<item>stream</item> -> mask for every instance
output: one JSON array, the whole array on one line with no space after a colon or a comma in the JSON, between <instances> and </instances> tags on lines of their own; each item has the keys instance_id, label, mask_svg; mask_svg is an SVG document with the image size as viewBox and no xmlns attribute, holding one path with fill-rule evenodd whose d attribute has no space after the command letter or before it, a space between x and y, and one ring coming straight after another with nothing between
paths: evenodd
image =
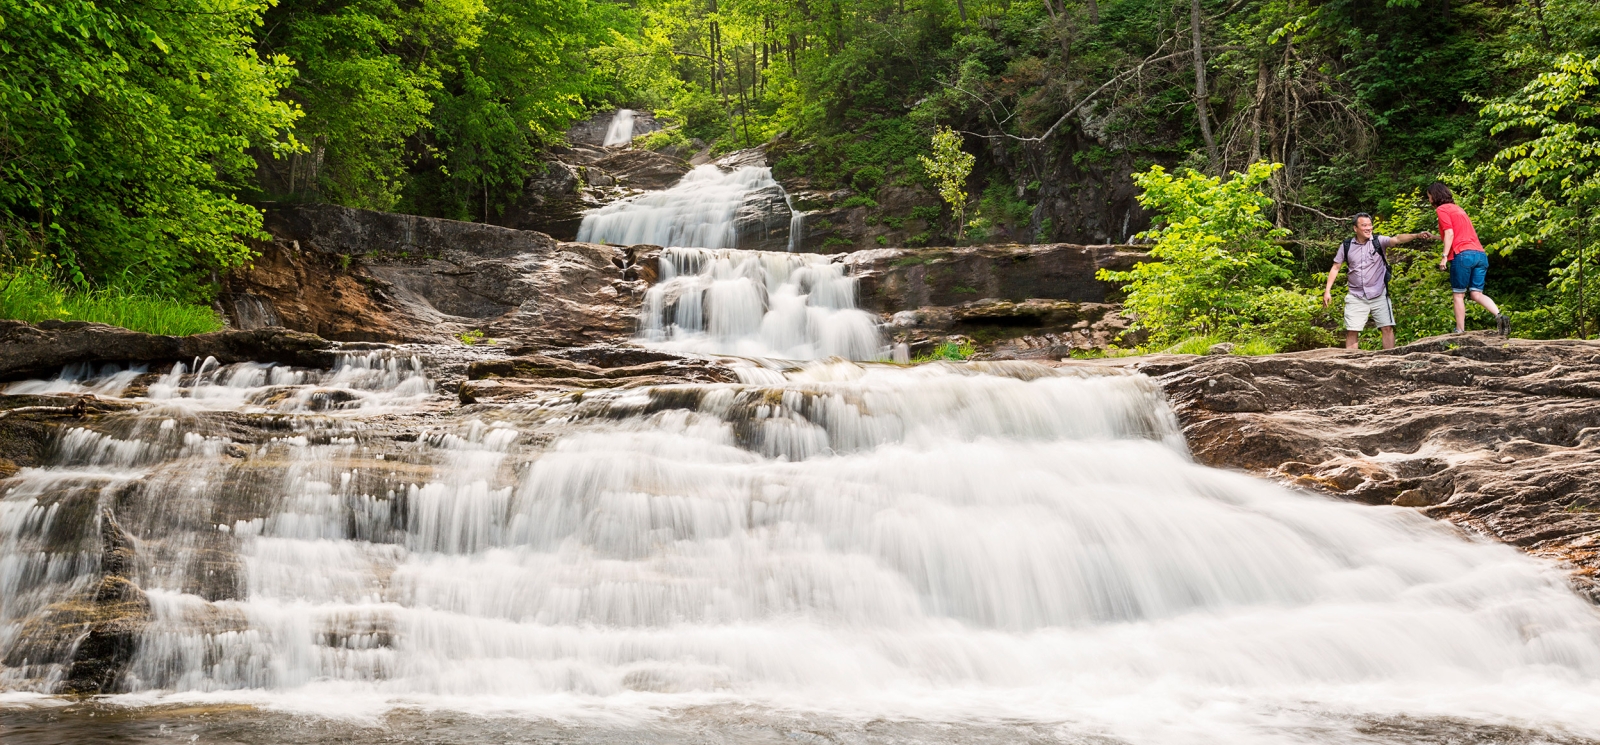
<instances>
[{"instance_id":1,"label":"stream","mask_svg":"<svg viewBox=\"0 0 1600 745\"><path fill-rule=\"evenodd\" d=\"M693 355L737 355L739 382L564 392L511 403L460 405L451 394L465 357L499 352L416 346L347 351L329 372L200 360L168 369L70 368L55 379L10 384L7 394L88 393L129 406L60 435L49 463L0 482L0 743L160 743L1565 743L1600 742L1600 613L1569 590L1559 568L1399 508L1342 503L1194 462L1158 385L1142 375L1016 362L888 365L873 319L856 308L850 279L820 259L728 249L717 238L666 253L634 343ZM119 693L85 698L57 695L84 643L68 622L104 587L108 534L131 540L129 624Z\"/></svg>"}]
</instances>

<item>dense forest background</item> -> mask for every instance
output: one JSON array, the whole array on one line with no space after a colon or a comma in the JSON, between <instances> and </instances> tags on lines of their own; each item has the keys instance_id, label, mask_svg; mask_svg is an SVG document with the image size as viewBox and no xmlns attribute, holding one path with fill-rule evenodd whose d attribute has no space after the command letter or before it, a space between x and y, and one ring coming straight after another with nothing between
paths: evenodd
<instances>
[{"instance_id":1,"label":"dense forest background","mask_svg":"<svg viewBox=\"0 0 1600 745\"><path fill-rule=\"evenodd\" d=\"M203 304L223 271L249 261L248 239L260 237L262 204L301 200L482 221L507 208L573 120L617 105L652 110L672 127L639 143L657 149L698 140L718 153L772 141L780 175L850 192L869 207L884 187L928 185L920 160L937 126L952 127L977 159L961 224L935 198L910 210L943 210L930 243L1071 238L1083 232L1057 216L1093 182L1097 200L1155 166L1221 178L1261 161L1281 164L1260 179L1266 229L1309 287L1357 211L1380 214L1379 233L1431 227L1417 190L1441 176L1455 187L1496 257L1491 292L1516 313L1519 334L1592 336L1596 282L1585 249L1600 157L1600 6L1574 0L736 0L0 0L0 266L75 292L124 291ZM1427 271L1436 243L1398 256L1397 300L1438 290L1443 275ZM1107 215L1105 232L1126 237L1127 215Z\"/></svg>"}]
</instances>

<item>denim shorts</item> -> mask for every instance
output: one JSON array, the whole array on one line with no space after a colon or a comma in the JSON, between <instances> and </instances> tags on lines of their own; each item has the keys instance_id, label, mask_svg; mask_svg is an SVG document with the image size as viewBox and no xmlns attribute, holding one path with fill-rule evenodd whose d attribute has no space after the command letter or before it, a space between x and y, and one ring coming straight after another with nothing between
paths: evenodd
<instances>
[{"instance_id":1,"label":"denim shorts","mask_svg":"<svg viewBox=\"0 0 1600 745\"><path fill-rule=\"evenodd\" d=\"M1451 288L1454 293L1461 294L1471 291L1482 292L1485 287L1488 264L1487 254L1482 251L1471 250L1459 253L1450 261L1449 270Z\"/></svg>"}]
</instances>

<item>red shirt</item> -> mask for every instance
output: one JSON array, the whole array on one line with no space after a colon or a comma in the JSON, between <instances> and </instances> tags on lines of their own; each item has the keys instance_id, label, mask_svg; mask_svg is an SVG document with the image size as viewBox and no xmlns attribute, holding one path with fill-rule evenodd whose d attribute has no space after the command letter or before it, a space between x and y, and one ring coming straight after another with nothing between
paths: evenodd
<instances>
[{"instance_id":1,"label":"red shirt","mask_svg":"<svg viewBox=\"0 0 1600 745\"><path fill-rule=\"evenodd\" d=\"M1484 252L1484 248L1480 241L1470 220L1462 208L1452 202L1436 207L1441 240L1446 230L1454 230L1453 241L1448 258L1452 259L1461 252L1474 251Z\"/></svg>"}]
</instances>

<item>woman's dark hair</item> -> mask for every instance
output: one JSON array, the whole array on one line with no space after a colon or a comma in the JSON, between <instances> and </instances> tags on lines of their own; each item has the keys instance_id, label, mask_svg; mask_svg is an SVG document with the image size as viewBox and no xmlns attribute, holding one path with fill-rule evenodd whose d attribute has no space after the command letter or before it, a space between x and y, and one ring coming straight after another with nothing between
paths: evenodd
<instances>
[{"instance_id":1,"label":"woman's dark hair","mask_svg":"<svg viewBox=\"0 0 1600 745\"><path fill-rule=\"evenodd\" d=\"M1431 203L1436 206L1453 203L1453 196L1448 186L1441 182L1436 181L1426 188L1426 193Z\"/></svg>"}]
</instances>

